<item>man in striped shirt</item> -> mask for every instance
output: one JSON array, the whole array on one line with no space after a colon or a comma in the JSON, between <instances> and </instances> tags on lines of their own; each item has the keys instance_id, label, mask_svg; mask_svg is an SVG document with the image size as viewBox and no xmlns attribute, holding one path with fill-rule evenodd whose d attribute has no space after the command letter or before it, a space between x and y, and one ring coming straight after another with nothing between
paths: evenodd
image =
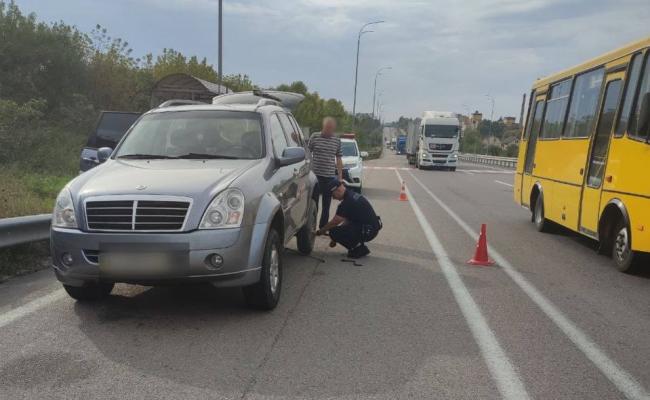
<instances>
[{"instance_id":1,"label":"man in striped shirt","mask_svg":"<svg viewBox=\"0 0 650 400\"><path fill-rule=\"evenodd\" d=\"M337 177L341 182L343 170L341 143L339 138L335 136L336 126L336 120L331 117L324 118L321 132L312 134L309 141L309 147L312 157L312 169L318 180L318 196L322 196L322 208L319 228L321 228L329 222L329 215L331 200L331 194L327 189L331 180Z\"/></svg>"}]
</instances>

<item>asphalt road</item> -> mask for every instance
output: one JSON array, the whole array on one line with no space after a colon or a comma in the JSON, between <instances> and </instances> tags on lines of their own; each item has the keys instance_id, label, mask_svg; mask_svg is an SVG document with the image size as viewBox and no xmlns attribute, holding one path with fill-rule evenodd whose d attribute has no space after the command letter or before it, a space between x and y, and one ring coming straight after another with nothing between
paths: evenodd
<instances>
[{"instance_id":1,"label":"asphalt road","mask_svg":"<svg viewBox=\"0 0 650 400\"><path fill-rule=\"evenodd\" d=\"M385 228L370 246L372 254L357 266L344 262L342 248L328 249L326 239L319 239L313 259L287 251L283 295L278 308L269 314L247 310L238 290L217 290L210 287L151 288L119 285L108 300L98 304L77 304L63 293L49 270L0 284L0 398L221 399L493 399L600 399L647 398L650 385L650 274L628 275L617 272L607 258L596 254L593 243L563 230L553 234L538 234L530 222L529 213L512 202L513 172L466 163L455 172L410 170L403 157L391 155L367 164L365 193L383 219ZM476 267L465 264L474 252L475 232L486 222L494 267ZM400 178L405 180L410 201L398 202Z\"/></svg>"}]
</instances>

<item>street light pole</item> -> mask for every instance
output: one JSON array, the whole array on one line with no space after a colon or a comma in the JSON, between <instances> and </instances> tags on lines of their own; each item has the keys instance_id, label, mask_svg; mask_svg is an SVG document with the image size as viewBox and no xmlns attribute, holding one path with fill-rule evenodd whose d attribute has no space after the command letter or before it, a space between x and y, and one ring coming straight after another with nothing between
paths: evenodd
<instances>
[{"instance_id":1,"label":"street light pole","mask_svg":"<svg viewBox=\"0 0 650 400\"><path fill-rule=\"evenodd\" d=\"M365 28L370 25L382 23L386 21L375 21L364 24L359 31L358 35L357 46L356 58L355 71L354 92L353 103L353 111L352 109L353 120L356 121L356 103L357 93L358 73L359 61L360 43L361 37L364 33L368 33L373 31L364 31Z\"/></svg>"},{"instance_id":2,"label":"street light pole","mask_svg":"<svg viewBox=\"0 0 650 400\"><path fill-rule=\"evenodd\" d=\"M222 87L223 83L223 72L222 68L223 64L222 65L223 57L223 31L222 24L223 26L222 9L222 0L219 0L218 5L218 23L219 27L218 32L218 74L219 94L221 94Z\"/></svg>"},{"instance_id":3,"label":"street light pole","mask_svg":"<svg viewBox=\"0 0 650 400\"><path fill-rule=\"evenodd\" d=\"M486 98L487 96L491 101L491 107L490 122L488 136L488 144L486 147L486 156L488 153L489 146L492 138L492 131L493 119L494 111L495 99L490 94L486 94Z\"/></svg>"},{"instance_id":4,"label":"street light pole","mask_svg":"<svg viewBox=\"0 0 650 400\"><path fill-rule=\"evenodd\" d=\"M373 104L372 117L374 120L375 114L375 105L377 90L377 82L378 76L382 75L380 71L392 69L393 68L389 66L385 66L378 69L375 76L374 82L373 99Z\"/></svg>"}]
</instances>

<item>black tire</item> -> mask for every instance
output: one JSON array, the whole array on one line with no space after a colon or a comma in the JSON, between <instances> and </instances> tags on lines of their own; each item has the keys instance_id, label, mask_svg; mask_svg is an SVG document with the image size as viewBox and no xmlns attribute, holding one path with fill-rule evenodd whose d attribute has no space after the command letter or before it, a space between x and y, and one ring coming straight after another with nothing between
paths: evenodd
<instances>
[{"instance_id":1,"label":"black tire","mask_svg":"<svg viewBox=\"0 0 650 400\"><path fill-rule=\"evenodd\" d=\"M457 171L456 170L456 167L450 167L450 171L453 172Z\"/></svg>"},{"instance_id":2,"label":"black tire","mask_svg":"<svg viewBox=\"0 0 650 400\"><path fill-rule=\"evenodd\" d=\"M254 308L265 310L272 310L277 306L280 296L282 284L282 269L283 247L278 233L275 229L271 228L265 246L261 272L260 281L253 285L245 287L243 289L244 296L248 305Z\"/></svg>"},{"instance_id":3,"label":"black tire","mask_svg":"<svg viewBox=\"0 0 650 400\"><path fill-rule=\"evenodd\" d=\"M299 231L296 236L298 251L304 255L308 255L312 252L315 242L315 232L317 221L318 210L316 201L311 198L309 205L307 220L304 226Z\"/></svg>"},{"instance_id":4,"label":"black tire","mask_svg":"<svg viewBox=\"0 0 650 400\"><path fill-rule=\"evenodd\" d=\"M532 214L532 220L535 225L536 229L540 232L548 232L550 223L545 217L544 210L543 198L540 194L537 198L535 204Z\"/></svg>"},{"instance_id":5,"label":"black tire","mask_svg":"<svg viewBox=\"0 0 650 400\"><path fill-rule=\"evenodd\" d=\"M108 296L114 287L114 283L109 283L101 282L99 283L88 283L85 285L80 287L65 285L63 286L69 296L78 301L84 302L85 301L98 301Z\"/></svg>"},{"instance_id":6,"label":"black tire","mask_svg":"<svg viewBox=\"0 0 650 400\"><path fill-rule=\"evenodd\" d=\"M637 262L639 257L631 248L631 236L629 227L622 218L617 224L612 233L612 256L614 264L619 271L627 273L631 273L636 271L639 263Z\"/></svg>"}]
</instances>

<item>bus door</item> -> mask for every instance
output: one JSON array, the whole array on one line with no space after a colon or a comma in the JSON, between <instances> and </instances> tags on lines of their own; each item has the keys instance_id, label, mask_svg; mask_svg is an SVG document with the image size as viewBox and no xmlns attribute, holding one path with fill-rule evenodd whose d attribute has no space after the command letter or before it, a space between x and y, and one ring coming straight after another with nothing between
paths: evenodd
<instances>
[{"instance_id":1,"label":"bus door","mask_svg":"<svg viewBox=\"0 0 650 400\"><path fill-rule=\"evenodd\" d=\"M535 101L529 117L529 122L526 129L527 129L526 135L528 139L526 144L524 164L521 193L521 204L531 207L530 202L530 194L534 180L533 176L535 165L535 154L537 142L544 114L545 102L545 95L539 95L535 97Z\"/></svg>"},{"instance_id":2,"label":"bus door","mask_svg":"<svg viewBox=\"0 0 650 400\"><path fill-rule=\"evenodd\" d=\"M609 149L616 112L622 88L623 72L609 74L606 79L606 85L600 108L600 112L587 163L581 203L579 228L582 233L595 238L597 237L601 194Z\"/></svg>"}]
</instances>

